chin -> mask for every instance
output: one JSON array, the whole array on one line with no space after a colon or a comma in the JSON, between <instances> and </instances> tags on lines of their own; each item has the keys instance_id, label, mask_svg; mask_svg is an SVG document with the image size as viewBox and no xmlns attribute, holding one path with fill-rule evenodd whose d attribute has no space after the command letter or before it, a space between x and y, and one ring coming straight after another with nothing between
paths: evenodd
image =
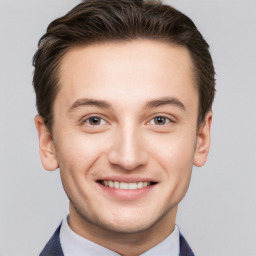
<instances>
[{"instance_id":1,"label":"chin","mask_svg":"<svg viewBox=\"0 0 256 256\"><path fill-rule=\"evenodd\" d=\"M132 233L136 233L144 231L150 228L155 223L149 222L150 223L143 222L142 224L141 220L132 221L126 220L124 221L118 221L118 223L109 223L103 224L102 222L101 226L102 226L106 229L113 232L130 234Z\"/></svg>"},{"instance_id":2,"label":"chin","mask_svg":"<svg viewBox=\"0 0 256 256\"><path fill-rule=\"evenodd\" d=\"M101 219L97 224L104 228L111 231L121 233L135 233L142 232L146 230L149 230L154 227L157 223L161 222L161 221L166 214L161 215L160 213L159 216L152 213L151 214L146 211L142 212L128 212L117 215L108 216L108 218Z\"/></svg>"}]
</instances>

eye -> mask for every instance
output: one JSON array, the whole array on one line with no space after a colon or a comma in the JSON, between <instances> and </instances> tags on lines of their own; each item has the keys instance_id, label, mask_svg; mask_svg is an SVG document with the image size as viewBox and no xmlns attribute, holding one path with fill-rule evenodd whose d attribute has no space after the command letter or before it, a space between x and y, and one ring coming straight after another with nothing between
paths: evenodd
<instances>
[{"instance_id":1,"label":"eye","mask_svg":"<svg viewBox=\"0 0 256 256\"><path fill-rule=\"evenodd\" d=\"M97 116L92 116L88 118L83 122L85 123L92 126L97 126L107 124L107 122L103 119Z\"/></svg>"},{"instance_id":2,"label":"eye","mask_svg":"<svg viewBox=\"0 0 256 256\"><path fill-rule=\"evenodd\" d=\"M154 117L154 118L150 120L148 124L159 125L164 125L169 123L173 121L172 120L166 117L161 116L158 116Z\"/></svg>"}]
</instances>

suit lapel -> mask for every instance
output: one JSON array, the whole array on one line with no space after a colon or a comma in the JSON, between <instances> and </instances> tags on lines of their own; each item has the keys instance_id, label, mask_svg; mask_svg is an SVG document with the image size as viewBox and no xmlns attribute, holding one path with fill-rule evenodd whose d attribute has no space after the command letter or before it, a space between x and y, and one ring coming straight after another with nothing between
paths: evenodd
<instances>
[{"instance_id":1,"label":"suit lapel","mask_svg":"<svg viewBox=\"0 0 256 256\"><path fill-rule=\"evenodd\" d=\"M59 237L60 229L61 225L60 225L51 238L39 256L64 256L61 246Z\"/></svg>"},{"instance_id":2,"label":"suit lapel","mask_svg":"<svg viewBox=\"0 0 256 256\"><path fill-rule=\"evenodd\" d=\"M195 256L193 252L185 239L180 232L180 252L179 256Z\"/></svg>"}]
</instances>

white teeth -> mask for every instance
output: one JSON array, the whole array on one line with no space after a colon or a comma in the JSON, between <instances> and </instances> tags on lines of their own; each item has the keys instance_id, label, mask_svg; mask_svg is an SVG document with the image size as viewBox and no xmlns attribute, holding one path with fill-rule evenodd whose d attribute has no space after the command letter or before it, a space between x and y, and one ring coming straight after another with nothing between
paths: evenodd
<instances>
[{"instance_id":1,"label":"white teeth","mask_svg":"<svg viewBox=\"0 0 256 256\"><path fill-rule=\"evenodd\" d=\"M130 183L114 181L104 181L102 182L104 186L118 189L124 189L128 190L126 189L133 190L138 189L146 187L150 185L150 182L144 182Z\"/></svg>"},{"instance_id":2,"label":"white teeth","mask_svg":"<svg viewBox=\"0 0 256 256\"><path fill-rule=\"evenodd\" d=\"M129 183L128 186L129 189L133 190L138 188L138 184L136 183Z\"/></svg>"},{"instance_id":3,"label":"white teeth","mask_svg":"<svg viewBox=\"0 0 256 256\"><path fill-rule=\"evenodd\" d=\"M110 186L109 187L113 188L114 186L114 182L112 181L108 181L104 181L104 185L106 186ZM106 185L105 184L105 182L108 184Z\"/></svg>"},{"instance_id":4,"label":"white teeth","mask_svg":"<svg viewBox=\"0 0 256 256\"><path fill-rule=\"evenodd\" d=\"M128 189L129 185L129 184L124 182L120 182L120 189Z\"/></svg>"},{"instance_id":5,"label":"white teeth","mask_svg":"<svg viewBox=\"0 0 256 256\"><path fill-rule=\"evenodd\" d=\"M114 184L114 188L119 189L120 187L120 183L117 181L115 181Z\"/></svg>"},{"instance_id":6,"label":"white teeth","mask_svg":"<svg viewBox=\"0 0 256 256\"><path fill-rule=\"evenodd\" d=\"M138 182L138 188L142 188L143 186L143 182Z\"/></svg>"}]
</instances>

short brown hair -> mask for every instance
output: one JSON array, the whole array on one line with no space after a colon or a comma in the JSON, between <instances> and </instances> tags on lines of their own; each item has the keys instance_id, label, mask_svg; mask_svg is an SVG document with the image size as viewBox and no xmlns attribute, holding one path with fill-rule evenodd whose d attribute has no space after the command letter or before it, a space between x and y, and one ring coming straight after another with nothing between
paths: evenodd
<instances>
[{"instance_id":1,"label":"short brown hair","mask_svg":"<svg viewBox=\"0 0 256 256\"><path fill-rule=\"evenodd\" d=\"M38 112L44 119L46 125L51 129L53 122L53 103L60 87L59 82L58 71L61 60L63 56L68 50L74 46L113 41L128 41L142 38L162 41L186 47L189 51L194 65L194 73L199 95L199 104L198 125L202 122L207 112L211 109L215 92L215 75L214 68L208 45L190 18L170 6L165 5L160 2L156 4L140 0L85 0L64 16L55 20L48 26L47 31L40 40L38 45L38 49L33 58L34 72L33 83L36 94L36 103Z\"/></svg>"}]
</instances>

